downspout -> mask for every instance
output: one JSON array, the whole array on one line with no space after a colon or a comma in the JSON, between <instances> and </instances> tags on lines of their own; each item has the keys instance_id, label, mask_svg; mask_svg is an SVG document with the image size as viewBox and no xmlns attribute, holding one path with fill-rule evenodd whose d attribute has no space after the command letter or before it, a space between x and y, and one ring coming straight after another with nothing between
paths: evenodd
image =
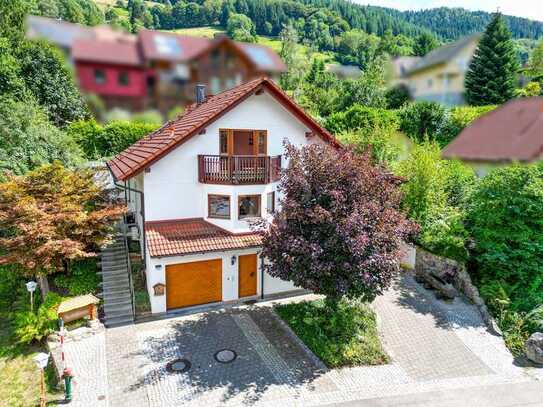
<instances>
[{"instance_id":1,"label":"downspout","mask_svg":"<svg viewBox=\"0 0 543 407\"><path fill-rule=\"evenodd\" d=\"M145 209L144 196L144 192L131 187L126 185L126 181L124 185L116 182L118 181L114 181L114 185L119 188L123 189L125 194L125 201L126 199L126 192L131 191L135 193L140 194L141 209L142 223L143 224L141 232L142 236L143 254L143 265L146 269L146 243L145 220ZM136 221L136 225L138 226Z\"/></svg>"},{"instance_id":2,"label":"downspout","mask_svg":"<svg viewBox=\"0 0 543 407\"><path fill-rule=\"evenodd\" d=\"M260 267L261 271L261 300L265 299L264 298L264 259L261 255L260 257L261 263Z\"/></svg>"}]
</instances>

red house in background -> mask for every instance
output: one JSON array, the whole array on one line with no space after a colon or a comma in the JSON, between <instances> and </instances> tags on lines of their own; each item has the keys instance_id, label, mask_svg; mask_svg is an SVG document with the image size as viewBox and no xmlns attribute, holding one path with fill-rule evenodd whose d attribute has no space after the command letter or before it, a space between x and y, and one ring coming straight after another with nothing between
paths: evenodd
<instances>
[{"instance_id":1,"label":"red house in background","mask_svg":"<svg viewBox=\"0 0 543 407\"><path fill-rule=\"evenodd\" d=\"M84 39L74 41L71 52L80 86L83 91L99 95L106 103L108 107L121 107L131 110L142 110L146 108L145 100L147 95L147 73L136 41L132 39L126 39L115 41L100 41Z\"/></svg>"},{"instance_id":2,"label":"red house in background","mask_svg":"<svg viewBox=\"0 0 543 407\"><path fill-rule=\"evenodd\" d=\"M145 30L136 35L115 31L110 26L87 27L42 17L29 16L27 23L27 35L31 38L44 38L62 48L73 62L80 88L84 92L98 95L105 103L107 108L119 107L134 111L139 111L151 108L160 110L164 114L174 107L187 105L195 101L194 89L196 84L206 84L211 94L215 94L264 75L277 80L280 73L286 71L286 67L278 55L271 48L261 45L236 42L224 36L212 39L178 35L172 33Z\"/></svg>"}]
</instances>

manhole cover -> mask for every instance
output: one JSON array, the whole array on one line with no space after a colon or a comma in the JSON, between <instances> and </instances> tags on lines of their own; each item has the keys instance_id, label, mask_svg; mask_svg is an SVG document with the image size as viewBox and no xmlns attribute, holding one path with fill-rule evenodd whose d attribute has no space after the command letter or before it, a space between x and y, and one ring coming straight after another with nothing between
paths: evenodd
<instances>
[{"instance_id":1,"label":"manhole cover","mask_svg":"<svg viewBox=\"0 0 543 407\"><path fill-rule=\"evenodd\" d=\"M177 359L168 363L166 366L167 371L174 373L182 373L186 372L190 369L191 365L191 363L186 359Z\"/></svg>"},{"instance_id":2,"label":"manhole cover","mask_svg":"<svg viewBox=\"0 0 543 407\"><path fill-rule=\"evenodd\" d=\"M235 351L228 349L224 349L215 353L214 357L218 362L223 363L229 363L233 361L237 358L237 355Z\"/></svg>"}]
</instances>

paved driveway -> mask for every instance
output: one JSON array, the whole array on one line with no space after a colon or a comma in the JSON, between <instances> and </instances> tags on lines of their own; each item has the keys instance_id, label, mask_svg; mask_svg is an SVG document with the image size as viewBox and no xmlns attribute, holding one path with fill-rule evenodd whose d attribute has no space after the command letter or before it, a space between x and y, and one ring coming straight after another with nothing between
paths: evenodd
<instances>
[{"instance_id":1,"label":"paved driveway","mask_svg":"<svg viewBox=\"0 0 543 407\"><path fill-rule=\"evenodd\" d=\"M318 360L314 360L290 334L269 308L262 304L248 308L217 311L106 330L103 340L92 339L93 343L98 343L105 358L89 358L94 350L80 343L68 350L68 358L77 369L86 369L80 351L86 348L84 360L99 360L104 366L93 366L94 370L100 372L104 380L89 386L82 382L76 383L74 405L90 405L87 400L96 400L96 392L105 396L102 402L113 407L124 406L171 406L190 405L210 407L220 405L309 406L404 395L446 391L488 386L529 382L543 377L543 369L526 369L518 366L505 347L502 338L494 336L488 332L475 308L458 298L449 303L437 301L432 293L420 286L409 275L400 280L373 304L379 319L379 328L383 343L392 360L390 364L382 366L367 366L328 370ZM166 369L167 363L178 358L190 360L191 369L184 373L171 373ZM221 349L232 349L238 356L232 363L221 363L213 357Z\"/></svg>"}]
</instances>

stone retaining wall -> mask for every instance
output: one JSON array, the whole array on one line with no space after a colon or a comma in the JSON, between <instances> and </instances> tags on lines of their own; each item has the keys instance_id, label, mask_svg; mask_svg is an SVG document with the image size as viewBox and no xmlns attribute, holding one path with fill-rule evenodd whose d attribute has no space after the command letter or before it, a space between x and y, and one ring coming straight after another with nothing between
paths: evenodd
<instances>
[{"instance_id":1,"label":"stone retaining wall","mask_svg":"<svg viewBox=\"0 0 543 407\"><path fill-rule=\"evenodd\" d=\"M438 276L442 279L453 284L453 286L475 304L480 312L483 320L494 334L500 335L502 334L499 328L490 313L476 286L473 284L464 264L458 262L454 260L433 254L417 246L415 266L415 271L418 272L432 273Z\"/></svg>"}]
</instances>

